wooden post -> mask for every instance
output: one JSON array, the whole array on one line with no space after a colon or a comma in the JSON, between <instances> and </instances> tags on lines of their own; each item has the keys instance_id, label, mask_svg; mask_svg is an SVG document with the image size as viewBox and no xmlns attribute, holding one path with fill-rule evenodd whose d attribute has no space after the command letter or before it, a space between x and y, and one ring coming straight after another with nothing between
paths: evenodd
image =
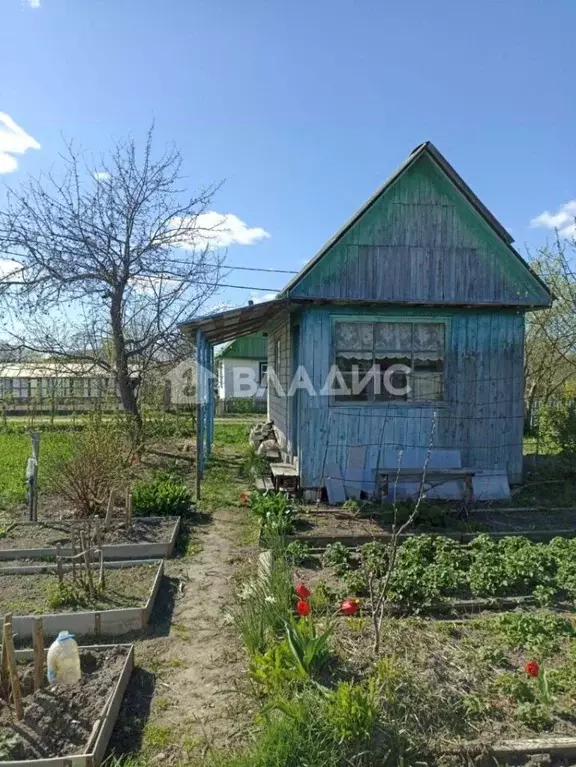
<instances>
[{"instance_id":1,"label":"wooden post","mask_svg":"<svg viewBox=\"0 0 576 767\"><path fill-rule=\"evenodd\" d=\"M71 559L72 567L71 565L72 573L72 579L75 584L76 580L76 538L74 526L71 526L70 534L71 552Z\"/></svg>"},{"instance_id":2,"label":"wooden post","mask_svg":"<svg viewBox=\"0 0 576 767\"><path fill-rule=\"evenodd\" d=\"M196 407L196 445L195 468L195 497L196 505L198 506L201 494L201 469L200 464L202 448L200 423L202 415L201 406L200 402L197 402Z\"/></svg>"},{"instance_id":3,"label":"wooden post","mask_svg":"<svg viewBox=\"0 0 576 767\"><path fill-rule=\"evenodd\" d=\"M33 638L34 660L34 687L35 691L40 690L44 683L44 643L43 620L40 616L39 618L33 618Z\"/></svg>"},{"instance_id":4,"label":"wooden post","mask_svg":"<svg viewBox=\"0 0 576 767\"><path fill-rule=\"evenodd\" d=\"M94 540L96 548L101 548L102 543L101 522L99 516L96 516L94 520Z\"/></svg>"},{"instance_id":5,"label":"wooden post","mask_svg":"<svg viewBox=\"0 0 576 767\"><path fill-rule=\"evenodd\" d=\"M100 552L99 580L98 585L100 594L104 593L105 587L104 561L104 553L101 547Z\"/></svg>"},{"instance_id":6,"label":"wooden post","mask_svg":"<svg viewBox=\"0 0 576 767\"><path fill-rule=\"evenodd\" d=\"M90 598L94 598L95 595L93 579L91 567L91 559L90 554L86 546L86 541L83 531L80 534L80 539L83 557L87 573L87 580L88 590Z\"/></svg>"},{"instance_id":7,"label":"wooden post","mask_svg":"<svg viewBox=\"0 0 576 767\"><path fill-rule=\"evenodd\" d=\"M35 431L31 433L32 443L32 454L28 460L26 470L26 479L28 486L28 511L29 521L37 521L37 501L38 489L37 485L38 477L38 468L40 439L39 432Z\"/></svg>"},{"instance_id":8,"label":"wooden post","mask_svg":"<svg viewBox=\"0 0 576 767\"><path fill-rule=\"evenodd\" d=\"M108 529L111 523L115 500L115 496L116 494L114 489L111 489L108 501L107 509L105 517L104 526L104 530Z\"/></svg>"},{"instance_id":9,"label":"wooden post","mask_svg":"<svg viewBox=\"0 0 576 767\"><path fill-rule=\"evenodd\" d=\"M9 673L7 651L6 646L2 637L2 649L0 665L0 690L4 698L8 703L9 699L10 690ZM11 623L12 619L12 613L8 613L4 616L3 623Z\"/></svg>"},{"instance_id":10,"label":"wooden post","mask_svg":"<svg viewBox=\"0 0 576 767\"><path fill-rule=\"evenodd\" d=\"M8 670L11 684L13 700L17 719L20 720L23 718L23 708L21 690L17 669L16 659L13 641L12 626L11 622L5 621L3 627L3 644L6 648L6 654L8 665Z\"/></svg>"},{"instance_id":11,"label":"wooden post","mask_svg":"<svg viewBox=\"0 0 576 767\"><path fill-rule=\"evenodd\" d=\"M57 573L59 584L62 585L64 580L64 576L62 559L61 552L61 544L57 542L56 547L56 557Z\"/></svg>"},{"instance_id":12,"label":"wooden post","mask_svg":"<svg viewBox=\"0 0 576 767\"><path fill-rule=\"evenodd\" d=\"M132 495L130 486L128 486L126 490L125 503L125 523L127 528L131 527L132 519Z\"/></svg>"}]
</instances>

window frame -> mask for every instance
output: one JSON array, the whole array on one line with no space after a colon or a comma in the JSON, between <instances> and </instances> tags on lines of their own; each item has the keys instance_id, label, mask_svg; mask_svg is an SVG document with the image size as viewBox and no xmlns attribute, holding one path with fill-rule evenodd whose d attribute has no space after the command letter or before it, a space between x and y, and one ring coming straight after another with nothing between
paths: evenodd
<instances>
[{"instance_id":1,"label":"window frame","mask_svg":"<svg viewBox=\"0 0 576 767\"><path fill-rule=\"evenodd\" d=\"M260 386L265 382L265 378L267 374L268 365L268 361L259 361L258 374L258 382Z\"/></svg>"},{"instance_id":2,"label":"window frame","mask_svg":"<svg viewBox=\"0 0 576 767\"><path fill-rule=\"evenodd\" d=\"M442 399L430 400L391 399L387 400L374 398L362 400L349 398L337 398L335 394L330 396L330 406L337 407L359 407L384 408L397 407L404 408L409 407L414 408L431 407L438 408L447 407L449 403L448 388L448 356L447 352L450 343L451 317L444 315L431 314L406 316L396 315L392 316L372 315L332 315L330 364L335 366L337 357L336 340L336 323L369 323L442 324L444 328L444 342ZM411 348L411 359L414 360L414 349Z\"/></svg>"}]
</instances>

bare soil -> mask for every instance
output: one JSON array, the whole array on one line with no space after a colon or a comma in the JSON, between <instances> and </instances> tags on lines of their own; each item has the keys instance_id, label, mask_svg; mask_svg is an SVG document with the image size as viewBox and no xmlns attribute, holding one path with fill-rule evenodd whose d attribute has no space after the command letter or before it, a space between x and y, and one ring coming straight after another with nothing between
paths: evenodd
<instances>
[{"instance_id":1,"label":"bare soil","mask_svg":"<svg viewBox=\"0 0 576 767\"><path fill-rule=\"evenodd\" d=\"M233 747L244 738L252 725L255 711L253 697L245 690L247 661L238 633L232 622L238 577L248 561L258 553L256 544L246 544L246 511L239 509L224 509L215 511L210 521L194 527L191 539L192 552L184 558L166 561L166 590L160 593L148 628L149 634L136 644L136 663L138 668L133 677L111 744L115 754L138 753L142 751L155 762L196 764L211 747Z\"/></svg>"},{"instance_id":2,"label":"bare soil","mask_svg":"<svg viewBox=\"0 0 576 767\"><path fill-rule=\"evenodd\" d=\"M439 520L440 524L422 524L414 525L406 532L413 533L440 533L444 535L457 535L475 533L514 533L526 531L537 531L548 532L571 530L576 536L576 511L568 509L553 510L515 511L511 509L489 509L471 512L467 515L453 511L447 506L444 518ZM362 513L340 509L328 509L304 510L298 515L294 532L298 537L311 538L311 545L314 537L366 537L382 535L391 532L392 527L391 510L384 508L380 511L371 509Z\"/></svg>"},{"instance_id":3,"label":"bare soil","mask_svg":"<svg viewBox=\"0 0 576 767\"><path fill-rule=\"evenodd\" d=\"M33 692L33 666L30 661L22 665L19 672L24 694L24 718L19 722L15 720L13 710L9 710L4 701L0 701L0 743L4 760L42 759L61 756L69 756L84 753L95 722L101 717L102 711L119 676L126 657L126 648L117 647L104 650L93 650L81 652L82 679L76 685L46 687L37 692Z\"/></svg>"},{"instance_id":4,"label":"bare soil","mask_svg":"<svg viewBox=\"0 0 576 767\"><path fill-rule=\"evenodd\" d=\"M85 610L105 610L130 607L143 607L150 594L158 568L157 561L148 565L137 565L121 569L105 569L105 589L104 593L92 599L85 596L81 601L57 606L52 603L49 596L54 594L58 584L56 572L5 574L0 567L0 614L11 613L21 615L73 612ZM65 584L72 584L71 574L67 572L64 577Z\"/></svg>"},{"instance_id":5,"label":"bare soil","mask_svg":"<svg viewBox=\"0 0 576 767\"><path fill-rule=\"evenodd\" d=\"M6 532L0 539L0 550L11 549L45 548L54 547L58 544L65 546L70 544L71 522L40 522L36 524L29 524L17 523ZM104 544L139 543L151 543L168 542L171 538L177 518L173 517L155 519L143 518L134 518L131 527L127 530L123 521L114 520L109 528L103 532L102 539ZM74 526L77 541L80 532L87 532L89 528L88 523L76 522ZM94 524L91 529L94 535Z\"/></svg>"}]
</instances>

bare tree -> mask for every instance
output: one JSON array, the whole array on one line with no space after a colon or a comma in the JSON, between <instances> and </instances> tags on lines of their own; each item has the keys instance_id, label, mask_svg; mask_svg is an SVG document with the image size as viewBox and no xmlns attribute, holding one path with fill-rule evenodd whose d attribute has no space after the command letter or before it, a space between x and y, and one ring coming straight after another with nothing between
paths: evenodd
<instances>
[{"instance_id":1,"label":"bare tree","mask_svg":"<svg viewBox=\"0 0 576 767\"><path fill-rule=\"evenodd\" d=\"M218 288L223 258L215 246L218 233L214 227L202 227L202 215L211 203L217 187L205 187L191 197L181 189L181 156L175 148L155 156L152 127L140 154L133 139L117 143L109 154L96 164L86 161L71 143L65 148L63 173L51 173L29 181L18 190L8 189L6 208L0 212L0 257L11 259L22 267L5 282L5 292L16 322L12 335L21 347L64 361L81 362L109 372L116 384L124 412L140 426L141 417L135 383L157 361L167 360L177 345L178 325L186 316L194 315Z\"/></svg>"}]
</instances>

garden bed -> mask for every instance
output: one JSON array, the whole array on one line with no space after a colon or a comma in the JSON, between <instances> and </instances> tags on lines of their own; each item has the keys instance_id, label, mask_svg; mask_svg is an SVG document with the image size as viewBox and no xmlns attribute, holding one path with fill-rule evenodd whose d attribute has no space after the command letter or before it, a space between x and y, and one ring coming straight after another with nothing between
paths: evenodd
<instances>
[{"instance_id":1,"label":"garden bed","mask_svg":"<svg viewBox=\"0 0 576 767\"><path fill-rule=\"evenodd\" d=\"M16 652L23 689L24 718L16 722L7 707L0 709L0 743L3 753L2 767L48 767L99 767L103 759L133 667L133 645L104 645L97 647L80 647L80 654L83 677L80 682L67 687L51 686L33 692L33 664L30 651Z\"/></svg>"},{"instance_id":2,"label":"garden bed","mask_svg":"<svg viewBox=\"0 0 576 767\"><path fill-rule=\"evenodd\" d=\"M463 542L472 540L482 533L498 538L513 535L525 536L533 540L548 541L557 536L576 537L576 509L508 509L504 508L476 509L466 515L448 506L434 506L421 512L419 523L411 526L404 537L425 533L439 533ZM386 541L391 536L393 511L384 507L368 507L367 511L339 510L313 510L301 512L295 517L293 533L287 537L287 541L302 540L317 548L322 548L338 540L349 546L358 546L373 540Z\"/></svg>"},{"instance_id":3,"label":"garden bed","mask_svg":"<svg viewBox=\"0 0 576 767\"><path fill-rule=\"evenodd\" d=\"M108 529L102 531L102 549L106 560L161 558L169 557L173 554L180 526L180 517L134 517L128 529L123 521L113 520ZM63 556L71 556L71 534L72 524L68 522L20 522L7 526L0 538L0 560L28 559L56 557L58 544ZM74 528L77 537L82 528L79 523L75 523Z\"/></svg>"},{"instance_id":4,"label":"garden bed","mask_svg":"<svg viewBox=\"0 0 576 767\"><path fill-rule=\"evenodd\" d=\"M28 565L0 567L0 627L3 623L2 615L13 614L12 625L19 637L33 636L34 617L42 616L45 635L56 636L60 630L68 630L79 635L98 634L116 635L141 630L147 625L163 574L163 561L144 561L112 562L106 563L104 571L106 585L103 593L91 598L77 592L67 599L63 599L59 590L56 565L33 566ZM66 579L70 573L70 564L64 567Z\"/></svg>"},{"instance_id":5,"label":"garden bed","mask_svg":"<svg viewBox=\"0 0 576 767\"><path fill-rule=\"evenodd\" d=\"M374 660L369 619L354 619L338 622L335 635L336 653L358 683L379 675L389 701L399 696L394 705L407 707L407 729L426 734L426 748L435 754L447 753L463 755L491 752L499 757L540 752L562 754L573 753L576 746L576 673L574 669L575 626L572 616L543 611L534 614L515 613L478 619L464 623L416 619L388 618L383 625L383 655L378 661ZM536 661L537 677L530 676L526 670L527 664Z\"/></svg>"},{"instance_id":6,"label":"garden bed","mask_svg":"<svg viewBox=\"0 0 576 767\"><path fill-rule=\"evenodd\" d=\"M391 579L388 598L392 608L410 611L455 609L459 612L495 608L506 608L531 604L572 609L576 598L576 539L556 538L549 543L535 543L524 537L508 537L495 541L486 535L479 536L471 543L461 544L446 536L421 535L411 537L400 545ZM288 552L295 567L297 580L313 587L324 601L333 604L346 597L368 597L368 573L373 572L382 578L387 569L390 546L373 541L354 551L340 543L332 544L321 554L302 546L302 541L288 545Z\"/></svg>"}]
</instances>

